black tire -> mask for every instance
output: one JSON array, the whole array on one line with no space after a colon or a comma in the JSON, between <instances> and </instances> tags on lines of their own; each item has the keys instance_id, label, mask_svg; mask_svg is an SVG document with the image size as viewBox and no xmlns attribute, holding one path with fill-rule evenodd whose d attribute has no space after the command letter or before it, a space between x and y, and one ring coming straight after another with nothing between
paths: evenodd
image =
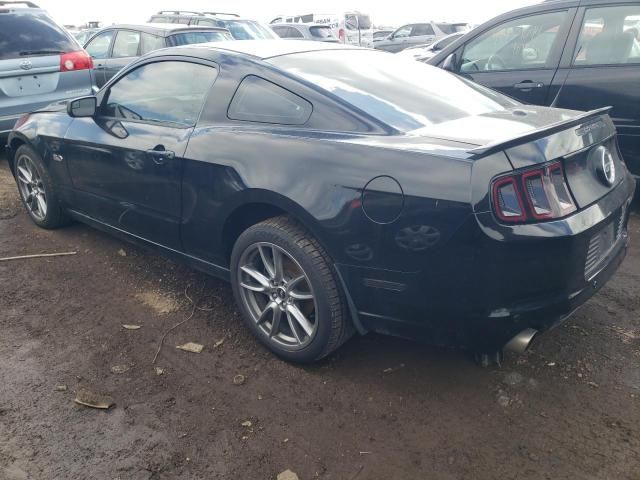
<instances>
[{"instance_id":1,"label":"black tire","mask_svg":"<svg viewBox=\"0 0 640 480\"><path fill-rule=\"evenodd\" d=\"M234 246L231 259L231 279L234 295L245 322L260 341L270 350L278 356L288 361L303 363L316 361L332 353L353 335L354 330L342 291L337 281L329 256L314 238L300 225L286 216L280 216L259 223L249 228L240 235ZM317 326L313 337L308 340L310 343L296 350L285 348L267 335L256 322L250 311L250 307L242 295L240 261L246 251L264 242L277 246L295 260L302 269L307 278L315 299L314 322Z\"/></svg>"},{"instance_id":2,"label":"black tire","mask_svg":"<svg viewBox=\"0 0 640 480\"><path fill-rule=\"evenodd\" d=\"M41 228L50 229L58 228L68 224L70 222L70 218L61 206L59 191L53 181L40 155L27 145L22 145L17 150L14 157L13 164L21 200L25 208L29 214L33 222ZM38 174L41 184L46 196L46 215L42 218L38 217L30 207L25 197L24 190L20 188L20 184L18 168L21 162L22 157L28 158Z\"/></svg>"}]
</instances>

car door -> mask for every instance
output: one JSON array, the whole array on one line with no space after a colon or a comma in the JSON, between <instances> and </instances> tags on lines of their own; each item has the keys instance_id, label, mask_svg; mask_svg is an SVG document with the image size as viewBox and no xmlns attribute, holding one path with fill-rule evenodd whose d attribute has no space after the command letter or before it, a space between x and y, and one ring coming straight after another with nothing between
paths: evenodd
<instances>
[{"instance_id":1,"label":"car door","mask_svg":"<svg viewBox=\"0 0 640 480\"><path fill-rule=\"evenodd\" d=\"M115 35L115 30L107 30L93 37L85 47L86 50L93 59L94 68L93 70L96 84L100 89L106 82L105 72L107 60L110 54L112 41Z\"/></svg>"},{"instance_id":2,"label":"car door","mask_svg":"<svg viewBox=\"0 0 640 480\"><path fill-rule=\"evenodd\" d=\"M638 2L604 6L582 7L578 14L579 21L575 22L572 37L571 48L567 48L563 57L558 76L558 83L561 87L554 101L554 106L579 110L589 110L606 106L613 106L610 114L617 128L619 145L628 167L634 175L640 175L640 1Z\"/></svg>"},{"instance_id":3,"label":"car door","mask_svg":"<svg viewBox=\"0 0 640 480\"><path fill-rule=\"evenodd\" d=\"M131 30L118 30L116 34L110 56L107 58L105 68L105 82L107 82L123 68L138 57L140 56L140 32Z\"/></svg>"},{"instance_id":4,"label":"car door","mask_svg":"<svg viewBox=\"0 0 640 480\"><path fill-rule=\"evenodd\" d=\"M217 69L208 64L175 60L160 60L154 59L128 72L107 89L98 94L98 109L94 117L74 119L65 136L62 155L66 160L73 187L73 204L78 212L98 221L145 239L180 251L181 185L184 152L207 95L217 75Z\"/></svg>"},{"instance_id":5,"label":"car door","mask_svg":"<svg viewBox=\"0 0 640 480\"><path fill-rule=\"evenodd\" d=\"M575 15L576 9L560 9L529 15L509 20L478 33L457 50L456 71L478 83L498 90L526 103L542 105L547 104L551 85L556 73L571 23Z\"/></svg>"},{"instance_id":6,"label":"car door","mask_svg":"<svg viewBox=\"0 0 640 480\"><path fill-rule=\"evenodd\" d=\"M431 24L421 23L414 25L408 38L405 44L404 48L406 48L419 45L430 44L434 42L436 38L435 32Z\"/></svg>"}]
</instances>

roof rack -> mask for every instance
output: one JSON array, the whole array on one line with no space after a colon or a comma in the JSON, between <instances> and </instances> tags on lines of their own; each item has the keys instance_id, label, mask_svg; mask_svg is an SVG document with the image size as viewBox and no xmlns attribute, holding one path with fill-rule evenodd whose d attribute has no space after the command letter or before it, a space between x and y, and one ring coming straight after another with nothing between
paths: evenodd
<instances>
[{"instance_id":1,"label":"roof rack","mask_svg":"<svg viewBox=\"0 0 640 480\"><path fill-rule=\"evenodd\" d=\"M10 1L0 0L0 7L8 7L21 6L25 6L29 8L35 8L39 9L40 7L34 3L29 1Z\"/></svg>"},{"instance_id":2,"label":"roof rack","mask_svg":"<svg viewBox=\"0 0 640 480\"><path fill-rule=\"evenodd\" d=\"M185 14L199 15L203 15L203 13L202 12L183 10L162 10L157 13L158 14L172 14L176 15Z\"/></svg>"},{"instance_id":3,"label":"roof rack","mask_svg":"<svg viewBox=\"0 0 640 480\"><path fill-rule=\"evenodd\" d=\"M207 12L202 12L205 14L217 16L215 15L223 15L235 17L239 17L241 16L235 13L216 12L205 11Z\"/></svg>"}]
</instances>

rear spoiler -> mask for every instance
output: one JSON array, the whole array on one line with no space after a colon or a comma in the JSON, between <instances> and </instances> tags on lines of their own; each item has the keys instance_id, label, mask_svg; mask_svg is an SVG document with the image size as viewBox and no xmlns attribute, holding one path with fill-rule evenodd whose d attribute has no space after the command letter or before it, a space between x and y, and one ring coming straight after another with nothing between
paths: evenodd
<instances>
[{"instance_id":1,"label":"rear spoiler","mask_svg":"<svg viewBox=\"0 0 640 480\"><path fill-rule=\"evenodd\" d=\"M502 140L469 150L467 152L475 157L484 156L535 140L566 130L572 127L584 124L587 120L596 118L608 113L613 107L609 106L585 112L568 120L553 123L520 136L514 137L504 140Z\"/></svg>"}]
</instances>

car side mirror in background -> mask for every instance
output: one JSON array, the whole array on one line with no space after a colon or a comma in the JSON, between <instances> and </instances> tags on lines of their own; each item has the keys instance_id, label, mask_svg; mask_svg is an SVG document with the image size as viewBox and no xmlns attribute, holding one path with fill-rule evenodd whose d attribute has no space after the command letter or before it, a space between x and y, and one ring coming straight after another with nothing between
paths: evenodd
<instances>
[{"instance_id":1,"label":"car side mirror in background","mask_svg":"<svg viewBox=\"0 0 640 480\"><path fill-rule=\"evenodd\" d=\"M443 69L452 72L456 72L457 56L455 53L452 53L443 61L442 66Z\"/></svg>"},{"instance_id":2,"label":"car side mirror in background","mask_svg":"<svg viewBox=\"0 0 640 480\"><path fill-rule=\"evenodd\" d=\"M96 97L92 96L89 96L71 100L67 103L67 113L72 117L91 117L95 115L97 107L97 101Z\"/></svg>"}]
</instances>

